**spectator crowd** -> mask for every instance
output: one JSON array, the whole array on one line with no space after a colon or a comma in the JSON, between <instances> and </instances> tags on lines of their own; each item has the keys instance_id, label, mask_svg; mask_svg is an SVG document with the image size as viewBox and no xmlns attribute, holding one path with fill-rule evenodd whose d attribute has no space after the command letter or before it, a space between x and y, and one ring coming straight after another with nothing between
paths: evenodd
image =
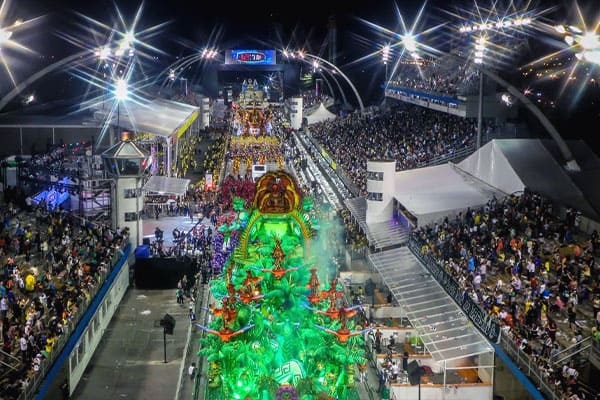
<instances>
[{"instance_id":1,"label":"spectator crowd","mask_svg":"<svg viewBox=\"0 0 600 400\"><path fill-rule=\"evenodd\" d=\"M439 158L451 158L458 151L474 147L476 138L477 124L476 119L466 119L449 114L425 109L417 106L401 103L389 109L378 109L369 113L353 113L341 118L332 119L310 125L309 130L312 137L318 141L360 190L362 194L366 194L366 171L367 161L381 159L396 160L396 170L405 170L425 166Z\"/></svg>"},{"instance_id":2,"label":"spectator crowd","mask_svg":"<svg viewBox=\"0 0 600 400\"><path fill-rule=\"evenodd\" d=\"M4 201L1 207L3 220L0 232L0 262L2 267L0 277L0 314L2 374L0 378L0 399L16 399L26 390L38 373L48 367L48 360L57 349L57 344L65 341L63 334L73 329L80 310L86 307L105 277L123 253L123 248L128 242L129 232L125 229L121 230L87 223L62 210L51 210L35 205L27 206L22 192L16 188L7 187L4 192Z\"/></svg>"},{"instance_id":3,"label":"spectator crowd","mask_svg":"<svg viewBox=\"0 0 600 400\"><path fill-rule=\"evenodd\" d=\"M500 323L503 331L521 351L530 357L548 382L567 400L583 398L578 379L580 373L579 368L586 362L577 357L577 351L573 351L574 357L565 357L562 351L571 346L578 346L586 337L593 336L596 341L600 320L600 287L598 279L600 267L595 260L599 250L598 233L588 235L578 230L577 223L579 216L574 210L568 208L564 216L557 216L551 201L533 193L526 192L520 196L513 195L501 200L493 198L481 209L471 209L435 224L421 227L412 234L421 245L421 253L433 256L460 285L464 293L478 303L489 315Z\"/></svg>"}]
</instances>

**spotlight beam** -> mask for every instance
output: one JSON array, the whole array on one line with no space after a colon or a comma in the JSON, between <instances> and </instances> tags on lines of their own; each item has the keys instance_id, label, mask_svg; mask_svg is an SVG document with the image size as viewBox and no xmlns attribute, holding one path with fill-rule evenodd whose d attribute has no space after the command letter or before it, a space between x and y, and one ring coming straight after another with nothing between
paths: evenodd
<instances>
[{"instance_id":1,"label":"spotlight beam","mask_svg":"<svg viewBox=\"0 0 600 400\"><path fill-rule=\"evenodd\" d=\"M86 50L69 56L50 65L37 72L28 78L17 85L0 100L0 111L11 101L21 93L25 89L30 85L47 74L55 70L71 63L81 57L90 53Z\"/></svg>"}]
</instances>

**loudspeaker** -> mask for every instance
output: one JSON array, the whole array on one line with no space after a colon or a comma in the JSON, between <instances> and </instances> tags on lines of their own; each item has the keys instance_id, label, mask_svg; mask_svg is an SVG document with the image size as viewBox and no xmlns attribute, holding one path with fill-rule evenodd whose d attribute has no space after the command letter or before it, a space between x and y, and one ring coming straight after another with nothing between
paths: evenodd
<instances>
[{"instance_id":1,"label":"loudspeaker","mask_svg":"<svg viewBox=\"0 0 600 400\"><path fill-rule=\"evenodd\" d=\"M422 370L420 366L415 359L408 364L407 369L406 371L408 375L409 383L412 385L416 385L420 383L421 376L422 374Z\"/></svg>"},{"instance_id":2,"label":"loudspeaker","mask_svg":"<svg viewBox=\"0 0 600 400\"><path fill-rule=\"evenodd\" d=\"M164 328L166 334L173 334L174 327L176 322L174 318L167 313L160 321L160 325Z\"/></svg>"},{"instance_id":3,"label":"loudspeaker","mask_svg":"<svg viewBox=\"0 0 600 400\"><path fill-rule=\"evenodd\" d=\"M420 367L416 360L414 360L409 363L408 363L406 371L409 376L409 377L413 375L420 375Z\"/></svg>"},{"instance_id":4,"label":"loudspeaker","mask_svg":"<svg viewBox=\"0 0 600 400\"><path fill-rule=\"evenodd\" d=\"M409 373L408 377L409 383L412 385L418 385L420 380L420 374L418 373L417 373L410 375Z\"/></svg>"}]
</instances>

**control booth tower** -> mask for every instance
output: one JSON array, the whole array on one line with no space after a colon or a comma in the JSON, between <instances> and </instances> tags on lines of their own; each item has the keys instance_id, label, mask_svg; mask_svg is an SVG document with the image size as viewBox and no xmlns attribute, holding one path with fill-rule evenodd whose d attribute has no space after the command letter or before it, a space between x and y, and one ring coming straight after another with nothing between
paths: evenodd
<instances>
[{"instance_id":1,"label":"control booth tower","mask_svg":"<svg viewBox=\"0 0 600 400\"><path fill-rule=\"evenodd\" d=\"M111 195L112 200L112 222L113 228L129 228L131 244L135 248L143 242L143 228L140 214L143 209L143 196L141 192L143 174L148 156L133 143L131 133L123 132L120 142L114 145L102 153L102 157L106 173L114 182Z\"/></svg>"}]
</instances>

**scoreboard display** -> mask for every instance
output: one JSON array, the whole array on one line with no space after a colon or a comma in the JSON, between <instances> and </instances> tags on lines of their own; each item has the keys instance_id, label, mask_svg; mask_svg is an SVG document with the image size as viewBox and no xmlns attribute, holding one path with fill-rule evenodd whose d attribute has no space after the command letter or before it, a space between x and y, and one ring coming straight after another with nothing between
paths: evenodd
<instances>
[{"instance_id":1,"label":"scoreboard display","mask_svg":"<svg viewBox=\"0 0 600 400\"><path fill-rule=\"evenodd\" d=\"M258 65L276 65L276 50L240 50L236 49L234 50L229 50L225 52L225 64L235 64Z\"/></svg>"}]
</instances>

